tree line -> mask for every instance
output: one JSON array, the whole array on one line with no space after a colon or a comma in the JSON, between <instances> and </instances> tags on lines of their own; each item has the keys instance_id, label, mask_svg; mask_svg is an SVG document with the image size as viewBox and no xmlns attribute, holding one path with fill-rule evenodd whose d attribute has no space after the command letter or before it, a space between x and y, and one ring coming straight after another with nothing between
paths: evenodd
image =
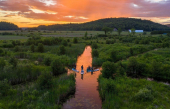
<instances>
[{"instance_id":1,"label":"tree line","mask_svg":"<svg viewBox=\"0 0 170 109\"><path fill-rule=\"evenodd\" d=\"M18 26L12 23L6 22L0 22L0 30L18 30L19 29Z\"/></svg>"},{"instance_id":2,"label":"tree line","mask_svg":"<svg viewBox=\"0 0 170 109\"><path fill-rule=\"evenodd\" d=\"M56 30L61 31L65 30L70 31L89 31L87 30L94 31L101 31L103 27L116 28L116 29L121 28L123 30L128 30L134 28L140 30L148 31L159 30L170 30L170 28L165 25L162 25L148 20L144 20L132 18L107 18L105 19L101 19L94 21L84 23L76 24L77 23L71 24L73 23L67 24L58 24L46 26L45 25L41 25L36 28L30 28L30 29L47 30Z\"/></svg>"}]
</instances>

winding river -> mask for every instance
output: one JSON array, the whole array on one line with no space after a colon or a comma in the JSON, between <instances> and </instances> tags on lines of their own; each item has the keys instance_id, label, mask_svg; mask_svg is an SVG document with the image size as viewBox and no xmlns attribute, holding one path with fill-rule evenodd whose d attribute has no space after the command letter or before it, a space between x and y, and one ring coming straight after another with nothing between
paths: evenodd
<instances>
[{"instance_id":1,"label":"winding river","mask_svg":"<svg viewBox=\"0 0 170 109\"><path fill-rule=\"evenodd\" d=\"M97 79L100 74L100 71L94 72L93 74L85 72L88 66L92 66L92 58L91 54L92 50L90 46L87 46L84 51L82 55L78 57L76 65L78 67L76 67L79 72L81 71L81 66L83 65L85 73L84 74L82 78L80 73L76 73L76 89L75 96L66 101L63 105L63 109L101 109L102 105L102 102L99 96L99 93L97 89L98 84ZM72 73L70 72L69 72L67 73Z\"/></svg>"}]
</instances>

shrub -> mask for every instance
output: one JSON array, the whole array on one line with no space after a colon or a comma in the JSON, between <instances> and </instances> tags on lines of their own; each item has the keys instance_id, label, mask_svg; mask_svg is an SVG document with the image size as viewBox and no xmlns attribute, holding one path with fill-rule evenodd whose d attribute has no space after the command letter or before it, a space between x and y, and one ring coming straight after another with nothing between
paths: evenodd
<instances>
[{"instance_id":1,"label":"shrub","mask_svg":"<svg viewBox=\"0 0 170 109\"><path fill-rule=\"evenodd\" d=\"M34 45L33 43L30 47L30 51L34 52L35 50Z\"/></svg>"},{"instance_id":2,"label":"shrub","mask_svg":"<svg viewBox=\"0 0 170 109\"><path fill-rule=\"evenodd\" d=\"M13 67L16 67L17 65L17 59L14 57L12 57L9 59L9 63L13 65Z\"/></svg>"},{"instance_id":3,"label":"shrub","mask_svg":"<svg viewBox=\"0 0 170 109\"><path fill-rule=\"evenodd\" d=\"M57 60L54 60L51 64L52 71L54 76L56 76L67 72L64 66L60 60L59 59L55 59Z\"/></svg>"},{"instance_id":4,"label":"shrub","mask_svg":"<svg viewBox=\"0 0 170 109\"><path fill-rule=\"evenodd\" d=\"M41 43L39 43L38 46L37 51L43 53L44 51L44 45Z\"/></svg>"},{"instance_id":5,"label":"shrub","mask_svg":"<svg viewBox=\"0 0 170 109\"><path fill-rule=\"evenodd\" d=\"M68 44L66 40L63 40L62 43L63 46L67 46Z\"/></svg>"},{"instance_id":6,"label":"shrub","mask_svg":"<svg viewBox=\"0 0 170 109\"><path fill-rule=\"evenodd\" d=\"M98 47L99 46L95 43L93 43L92 46L93 49L97 49Z\"/></svg>"},{"instance_id":7,"label":"shrub","mask_svg":"<svg viewBox=\"0 0 170 109\"><path fill-rule=\"evenodd\" d=\"M4 60L5 59L1 59L0 57L0 68L3 68L6 64Z\"/></svg>"},{"instance_id":8,"label":"shrub","mask_svg":"<svg viewBox=\"0 0 170 109\"><path fill-rule=\"evenodd\" d=\"M105 78L113 78L113 77L116 72L116 67L114 63L112 62L107 61L108 62L104 62L102 65L102 76Z\"/></svg>"},{"instance_id":9,"label":"shrub","mask_svg":"<svg viewBox=\"0 0 170 109\"><path fill-rule=\"evenodd\" d=\"M4 53L3 52L3 51L0 47L0 54Z\"/></svg>"},{"instance_id":10,"label":"shrub","mask_svg":"<svg viewBox=\"0 0 170 109\"><path fill-rule=\"evenodd\" d=\"M98 57L99 55L98 50L94 49L93 51L92 49L92 57Z\"/></svg>"},{"instance_id":11,"label":"shrub","mask_svg":"<svg viewBox=\"0 0 170 109\"><path fill-rule=\"evenodd\" d=\"M50 66L51 62L51 59L48 57L46 57L43 62L45 62L43 63L47 66Z\"/></svg>"},{"instance_id":12,"label":"shrub","mask_svg":"<svg viewBox=\"0 0 170 109\"><path fill-rule=\"evenodd\" d=\"M107 79L109 80L106 82L105 88L104 86L105 93L113 93L114 92L115 94L116 90L116 86L112 80L111 79Z\"/></svg>"},{"instance_id":13,"label":"shrub","mask_svg":"<svg viewBox=\"0 0 170 109\"><path fill-rule=\"evenodd\" d=\"M78 39L75 37L74 36L73 43L78 43Z\"/></svg>"},{"instance_id":14,"label":"shrub","mask_svg":"<svg viewBox=\"0 0 170 109\"><path fill-rule=\"evenodd\" d=\"M4 79L6 80L0 81L0 94L3 96L7 95L10 89L10 86L7 79Z\"/></svg>"},{"instance_id":15,"label":"shrub","mask_svg":"<svg viewBox=\"0 0 170 109\"><path fill-rule=\"evenodd\" d=\"M66 53L66 50L64 46L62 44L59 48L60 54L63 55Z\"/></svg>"},{"instance_id":16,"label":"shrub","mask_svg":"<svg viewBox=\"0 0 170 109\"><path fill-rule=\"evenodd\" d=\"M52 87L52 76L50 72L44 71L46 72L42 72L42 73L38 78L37 83L39 88L42 89L46 89L47 87L47 89Z\"/></svg>"},{"instance_id":17,"label":"shrub","mask_svg":"<svg viewBox=\"0 0 170 109\"><path fill-rule=\"evenodd\" d=\"M147 88L142 88L144 89L140 89L139 92L134 95L133 99L139 101L149 101L153 100L154 97L153 96L150 89L149 91Z\"/></svg>"},{"instance_id":18,"label":"shrub","mask_svg":"<svg viewBox=\"0 0 170 109\"><path fill-rule=\"evenodd\" d=\"M15 46L14 51L17 52L21 49L17 46Z\"/></svg>"},{"instance_id":19,"label":"shrub","mask_svg":"<svg viewBox=\"0 0 170 109\"><path fill-rule=\"evenodd\" d=\"M111 60L114 62L118 61L117 60L117 52L114 50L112 50L110 56Z\"/></svg>"}]
</instances>

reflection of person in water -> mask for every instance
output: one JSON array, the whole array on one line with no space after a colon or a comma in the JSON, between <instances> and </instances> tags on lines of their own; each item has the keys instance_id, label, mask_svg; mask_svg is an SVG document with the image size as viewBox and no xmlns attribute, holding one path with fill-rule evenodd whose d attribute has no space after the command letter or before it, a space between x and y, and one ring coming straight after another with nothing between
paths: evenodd
<instances>
[{"instance_id":1,"label":"reflection of person in water","mask_svg":"<svg viewBox=\"0 0 170 109\"><path fill-rule=\"evenodd\" d=\"M81 74L81 78L83 81L83 74Z\"/></svg>"},{"instance_id":2,"label":"reflection of person in water","mask_svg":"<svg viewBox=\"0 0 170 109\"><path fill-rule=\"evenodd\" d=\"M81 70L81 78L83 81L83 78L84 70Z\"/></svg>"},{"instance_id":3,"label":"reflection of person in water","mask_svg":"<svg viewBox=\"0 0 170 109\"><path fill-rule=\"evenodd\" d=\"M91 75L93 75L93 66L91 69Z\"/></svg>"}]
</instances>

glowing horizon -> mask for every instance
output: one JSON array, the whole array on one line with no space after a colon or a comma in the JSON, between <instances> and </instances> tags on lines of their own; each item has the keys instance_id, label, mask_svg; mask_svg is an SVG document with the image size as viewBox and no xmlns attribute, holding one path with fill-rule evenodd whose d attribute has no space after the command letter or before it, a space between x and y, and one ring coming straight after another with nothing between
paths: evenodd
<instances>
[{"instance_id":1,"label":"glowing horizon","mask_svg":"<svg viewBox=\"0 0 170 109\"><path fill-rule=\"evenodd\" d=\"M135 0L83 0L79 1L75 0L70 1L66 0L16 0L18 1L10 0L0 0L0 21L4 21L13 23L17 25L19 26L17 27L36 27L40 25L64 24L67 23L82 23L96 20L106 18L122 17L135 18L139 18L153 21L154 22L164 24L170 24L170 13L167 11L170 10L170 0L143 0L139 1Z\"/></svg>"}]
</instances>

